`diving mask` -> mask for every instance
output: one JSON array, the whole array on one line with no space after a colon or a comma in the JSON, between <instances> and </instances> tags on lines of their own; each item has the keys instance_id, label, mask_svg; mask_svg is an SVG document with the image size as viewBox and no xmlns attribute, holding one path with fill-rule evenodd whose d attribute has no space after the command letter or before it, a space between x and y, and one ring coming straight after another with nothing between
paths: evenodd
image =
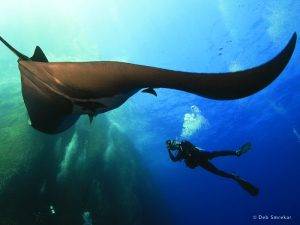
<instances>
[{"instance_id":1,"label":"diving mask","mask_svg":"<svg viewBox=\"0 0 300 225\"><path fill-rule=\"evenodd\" d=\"M167 146L168 149L173 151L175 150L179 150L180 148L181 142L174 140L169 140L166 142Z\"/></svg>"}]
</instances>

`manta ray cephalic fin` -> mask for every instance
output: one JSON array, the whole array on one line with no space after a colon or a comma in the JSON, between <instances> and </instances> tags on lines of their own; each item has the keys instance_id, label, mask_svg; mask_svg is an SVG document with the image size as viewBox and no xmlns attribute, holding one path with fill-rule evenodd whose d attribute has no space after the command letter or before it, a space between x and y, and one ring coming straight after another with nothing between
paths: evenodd
<instances>
[{"instance_id":1,"label":"manta ray cephalic fin","mask_svg":"<svg viewBox=\"0 0 300 225\"><path fill-rule=\"evenodd\" d=\"M39 46L36 46L33 56L30 58L32 61L41 62L48 62L48 60L46 56L42 50Z\"/></svg>"}]
</instances>

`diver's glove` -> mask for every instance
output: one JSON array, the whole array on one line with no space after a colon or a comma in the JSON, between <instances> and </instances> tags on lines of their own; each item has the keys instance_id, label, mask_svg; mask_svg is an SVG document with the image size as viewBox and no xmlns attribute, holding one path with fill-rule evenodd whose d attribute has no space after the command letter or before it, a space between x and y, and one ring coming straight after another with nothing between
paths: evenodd
<instances>
[{"instance_id":1,"label":"diver's glove","mask_svg":"<svg viewBox=\"0 0 300 225\"><path fill-rule=\"evenodd\" d=\"M181 145L181 142L174 140L168 140L166 141L167 149L172 151L177 150L179 150Z\"/></svg>"},{"instance_id":2,"label":"diver's glove","mask_svg":"<svg viewBox=\"0 0 300 225\"><path fill-rule=\"evenodd\" d=\"M238 157L242 155L243 154L244 154L250 150L252 146L251 143L247 143L243 145L236 151L236 154Z\"/></svg>"}]
</instances>

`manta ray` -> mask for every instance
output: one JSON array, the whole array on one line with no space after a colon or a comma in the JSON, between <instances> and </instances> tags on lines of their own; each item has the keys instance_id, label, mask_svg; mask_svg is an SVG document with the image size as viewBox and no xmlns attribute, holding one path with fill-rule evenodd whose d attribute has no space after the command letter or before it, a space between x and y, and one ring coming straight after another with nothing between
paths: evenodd
<instances>
[{"instance_id":1,"label":"manta ray","mask_svg":"<svg viewBox=\"0 0 300 225\"><path fill-rule=\"evenodd\" d=\"M279 54L269 61L257 67L241 71L222 73L199 73L176 71L153 67L113 61L73 62L49 62L41 48L37 46L31 58L19 52L0 36L0 40L18 57L18 64L21 76L22 94L32 127L44 133L53 134L62 132L74 125L81 115L85 114L89 116L91 122L96 115L118 108L132 96L140 91L158 96L154 89L161 88L174 89L187 92L211 99L220 100L232 100L249 96L263 89L279 76L289 62L295 48L297 36L295 32L287 45Z\"/></svg>"}]
</instances>

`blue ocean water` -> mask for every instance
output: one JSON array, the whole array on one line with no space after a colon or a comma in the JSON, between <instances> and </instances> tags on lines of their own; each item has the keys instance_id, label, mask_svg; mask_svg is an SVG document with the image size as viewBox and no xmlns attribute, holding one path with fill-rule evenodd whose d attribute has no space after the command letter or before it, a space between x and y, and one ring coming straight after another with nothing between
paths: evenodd
<instances>
[{"instance_id":1,"label":"blue ocean water","mask_svg":"<svg viewBox=\"0 0 300 225\"><path fill-rule=\"evenodd\" d=\"M157 90L158 97L141 93L134 96L123 106L104 115L128 137L142 158L144 168L148 169L151 177L158 187L157 194L168 209L174 225L256 224L262 221L271 224L280 223L299 224L300 198L299 183L300 161L300 85L299 72L300 48L298 44L289 65L278 79L265 89L254 95L243 99L232 101L214 101L179 91L162 89ZM135 0L47 1L30 0L26 1L13 0L2 3L0 10L0 32L21 51L29 55L37 44L42 46L50 61L69 61L114 60L178 70L202 72L223 72L244 69L259 65L276 55L285 45L295 30L300 34L300 2L296 0L268 0L264 1L252 0L216 0L212 1L192 0L139 1ZM260 194L256 197L250 196L233 182L216 176L201 169L190 170L182 163L172 163L168 156L165 146L166 139L186 139L206 150L236 149L246 142L252 142L253 150L239 158L222 158L213 160L219 168L236 173L260 188ZM4 71L0 79L3 93L7 85L18 86L19 80L15 57L0 45L0 68ZM271 220L271 215L290 216L289 220Z\"/></svg>"}]
</instances>

